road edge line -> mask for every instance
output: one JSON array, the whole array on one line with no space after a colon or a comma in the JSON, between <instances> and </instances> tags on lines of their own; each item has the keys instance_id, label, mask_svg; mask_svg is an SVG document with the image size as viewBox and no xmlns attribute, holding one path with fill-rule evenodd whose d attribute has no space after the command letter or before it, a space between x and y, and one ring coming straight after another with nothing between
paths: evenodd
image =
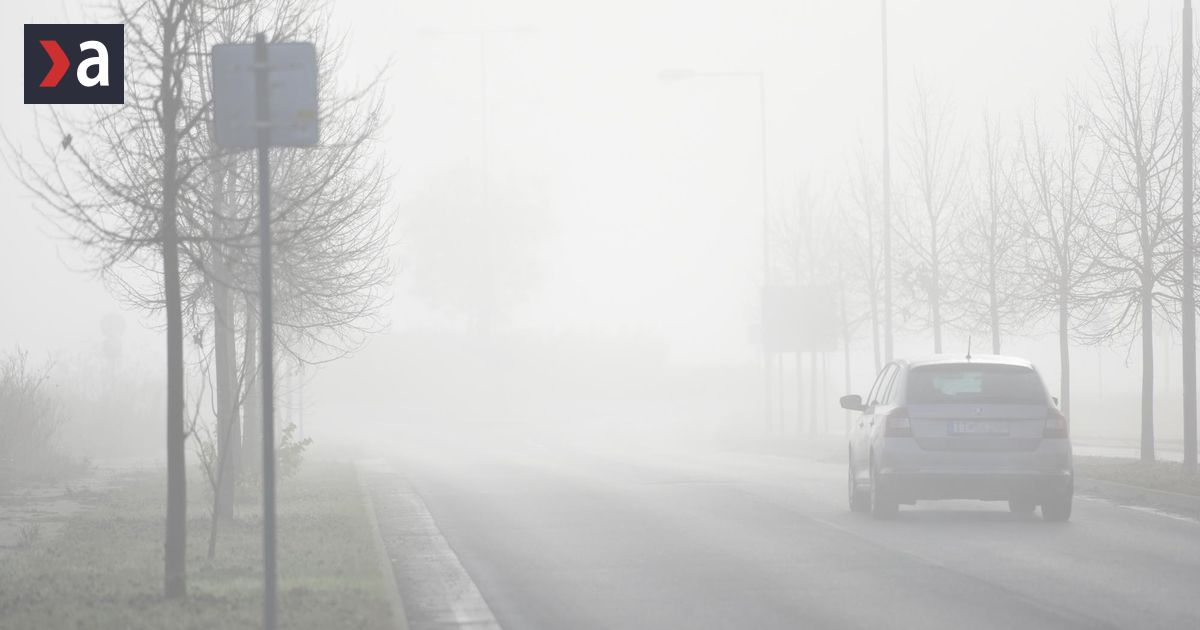
<instances>
[{"instance_id":1,"label":"road edge line","mask_svg":"<svg viewBox=\"0 0 1200 630\"><path fill-rule=\"evenodd\" d=\"M363 477L362 460L356 460L354 465L356 477L364 507L368 516L369 525L375 545L378 567L382 575L386 593L393 619L392 627L396 630L410 630L406 611L395 575L391 559L386 548L378 522L373 499Z\"/></svg>"},{"instance_id":2,"label":"road edge line","mask_svg":"<svg viewBox=\"0 0 1200 630\"><path fill-rule=\"evenodd\" d=\"M1200 496L1160 490L1089 477L1076 477L1076 490L1097 493L1107 499L1145 505L1156 508L1200 514Z\"/></svg>"}]
</instances>

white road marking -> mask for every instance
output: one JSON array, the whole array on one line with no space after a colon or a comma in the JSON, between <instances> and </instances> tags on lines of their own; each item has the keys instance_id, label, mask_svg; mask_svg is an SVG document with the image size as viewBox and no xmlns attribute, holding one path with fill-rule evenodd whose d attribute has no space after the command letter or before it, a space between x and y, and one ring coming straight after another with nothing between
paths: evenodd
<instances>
[{"instance_id":1,"label":"white road marking","mask_svg":"<svg viewBox=\"0 0 1200 630\"><path fill-rule=\"evenodd\" d=\"M1194 524L1200 524L1200 519L1155 508L1143 506L1132 505L1101 497L1082 495L1077 494L1075 499L1089 502L1105 504L1119 508L1172 519L1178 521Z\"/></svg>"},{"instance_id":2,"label":"white road marking","mask_svg":"<svg viewBox=\"0 0 1200 630\"><path fill-rule=\"evenodd\" d=\"M377 512L377 519L404 604L409 628L416 630L431 628L464 628L500 630L500 626L478 588L443 535L419 494L383 460L373 460L360 463Z\"/></svg>"},{"instance_id":3,"label":"white road marking","mask_svg":"<svg viewBox=\"0 0 1200 630\"><path fill-rule=\"evenodd\" d=\"M357 462L356 469L357 478L367 514L371 530L380 554L379 563L393 619L395 630L410 630L407 620L407 616L396 580L392 561L388 554L379 526L371 493L364 480L364 469L369 468L377 469L381 462L378 460Z\"/></svg>"}]
</instances>

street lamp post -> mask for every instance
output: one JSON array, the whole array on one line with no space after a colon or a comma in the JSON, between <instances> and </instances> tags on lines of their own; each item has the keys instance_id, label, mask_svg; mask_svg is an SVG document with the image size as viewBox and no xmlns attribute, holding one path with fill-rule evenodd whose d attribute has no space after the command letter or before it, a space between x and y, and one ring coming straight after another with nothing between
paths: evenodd
<instances>
[{"instance_id":1,"label":"street lamp post","mask_svg":"<svg viewBox=\"0 0 1200 630\"><path fill-rule=\"evenodd\" d=\"M510 28L483 28L468 30L448 31L428 29L420 29L419 33L426 37L459 36L478 37L479 55L479 100L480 204L481 212L485 215L490 214L490 145L489 122L489 100L488 96L489 74L488 54L490 38L495 35L526 35L538 32L534 27L512 27ZM484 332L490 332L489 322L477 312L474 322Z\"/></svg>"},{"instance_id":2,"label":"street lamp post","mask_svg":"<svg viewBox=\"0 0 1200 630\"><path fill-rule=\"evenodd\" d=\"M1194 258L1194 144L1193 45L1193 20L1191 0L1185 0L1183 12L1183 61L1182 65L1183 151L1183 290L1182 325L1184 400L1184 468L1189 473L1196 473L1197 463L1196 331L1196 318Z\"/></svg>"},{"instance_id":3,"label":"street lamp post","mask_svg":"<svg viewBox=\"0 0 1200 630\"><path fill-rule=\"evenodd\" d=\"M479 81L481 180L482 208L486 213L490 204L490 191L489 170L490 166L489 105L488 90L489 78L488 50L491 37L497 35L528 35L538 32L533 27L514 27L510 28L481 28L476 30L450 31L422 29L418 32L425 37L457 36L477 36L479 49Z\"/></svg>"},{"instance_id":4,"label":"street lamp post","mask_svg":"<svg viewBox=\"0 0 1200 630\"><path fill-rule=\"evenodd\" d=\"M884 350L885 362L890 362L893 358L894 349L893 326L892 266L891 243L892 236L890 199L891 195L890 151L889 98L887 26L887 0L881 0L882 99L883 162L882 167L883 189L883 218L884 222L883 245L884 269Z\"/></svg>"},{"instance_id":5,"label":"street lamp post","mask_svg":"<svg viewBox=\"0 0 1200 630\"><path fill-rule=\"evenodd\" d=\"M669 83L702 78L713 78L754 79L757 83L759 102L760 126L760 176L762 272L763 297L769 285L769 217L768 194L767 137L765 98L765 74L761 71L736 71L704 72L681 68L673 68L661 71L658 78L665 83ZM764 301L760 318L760 334L763 344L764 400L764 428L769 431L771 425L772 409L772 390L770 368L770 352L766 342L766 314Z\"/></svg>"}]
</instances>

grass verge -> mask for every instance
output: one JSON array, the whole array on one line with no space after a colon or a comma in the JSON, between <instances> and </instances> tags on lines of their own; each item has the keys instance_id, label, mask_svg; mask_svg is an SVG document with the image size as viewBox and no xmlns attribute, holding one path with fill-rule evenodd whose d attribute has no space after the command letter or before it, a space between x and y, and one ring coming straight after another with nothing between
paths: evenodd
<instances>
[{"instance_id":1,"label":"grass verge","mask_svg":"<svg viewBox=\"0 0 1200 630\"><path fill-rule=\"evenodd\" d=\"M1113 482L1156 490L1200 496L1200 475L1188 475L1184 473L1181 462L1144 462L1135 459L1110 457L1076 456L1074 460L1076 476Z\"/></svg>"},{"instance_id":2,"label":"grass verge","mask_svg":"<svg viewBox=\"0 0 1200 630\"><path fill-rule=\"evenodd\" d=\"M241 496L237 521L222 528L215 560L206 559L208 528L206 494L198 483L189 487L188 576L189 598L171 602L162 598L165 475L158 471L131 476L128 484L108 495L98 508L70 519L61 535L6 554L0 569L0 627L18 629L213 629L256 628L261 626L261 514L257 496ZM389 628L392 622L375 546L352 464L306 464L294 478L280 481L278 506L280 597L280 626L292 629Z\"/></svg>"}]
</instances>

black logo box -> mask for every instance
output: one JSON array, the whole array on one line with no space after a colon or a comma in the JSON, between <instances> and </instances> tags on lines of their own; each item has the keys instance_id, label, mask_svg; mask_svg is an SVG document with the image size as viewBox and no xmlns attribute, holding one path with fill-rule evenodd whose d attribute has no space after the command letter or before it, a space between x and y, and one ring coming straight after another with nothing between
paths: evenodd
<instances>
[{"instance_id":1,"label":"black logo box","mask_svg":"<svg viewBox=\"0 0 1200 630\"><path fill-rule=\"evenodd\" d=\"M24 24L24 103L29 104L124 104L124 24ZM81 61L97 56L95 51L80 51L80 43L93 40L102 43L107 50L108 57L109 85L86 87L78 82L76 73ZM40 40L55 40L69 59L70 65L62 79L56 87L39 87L53 65L51 58L41 44Z\"/></svg>"}]
</instances>

